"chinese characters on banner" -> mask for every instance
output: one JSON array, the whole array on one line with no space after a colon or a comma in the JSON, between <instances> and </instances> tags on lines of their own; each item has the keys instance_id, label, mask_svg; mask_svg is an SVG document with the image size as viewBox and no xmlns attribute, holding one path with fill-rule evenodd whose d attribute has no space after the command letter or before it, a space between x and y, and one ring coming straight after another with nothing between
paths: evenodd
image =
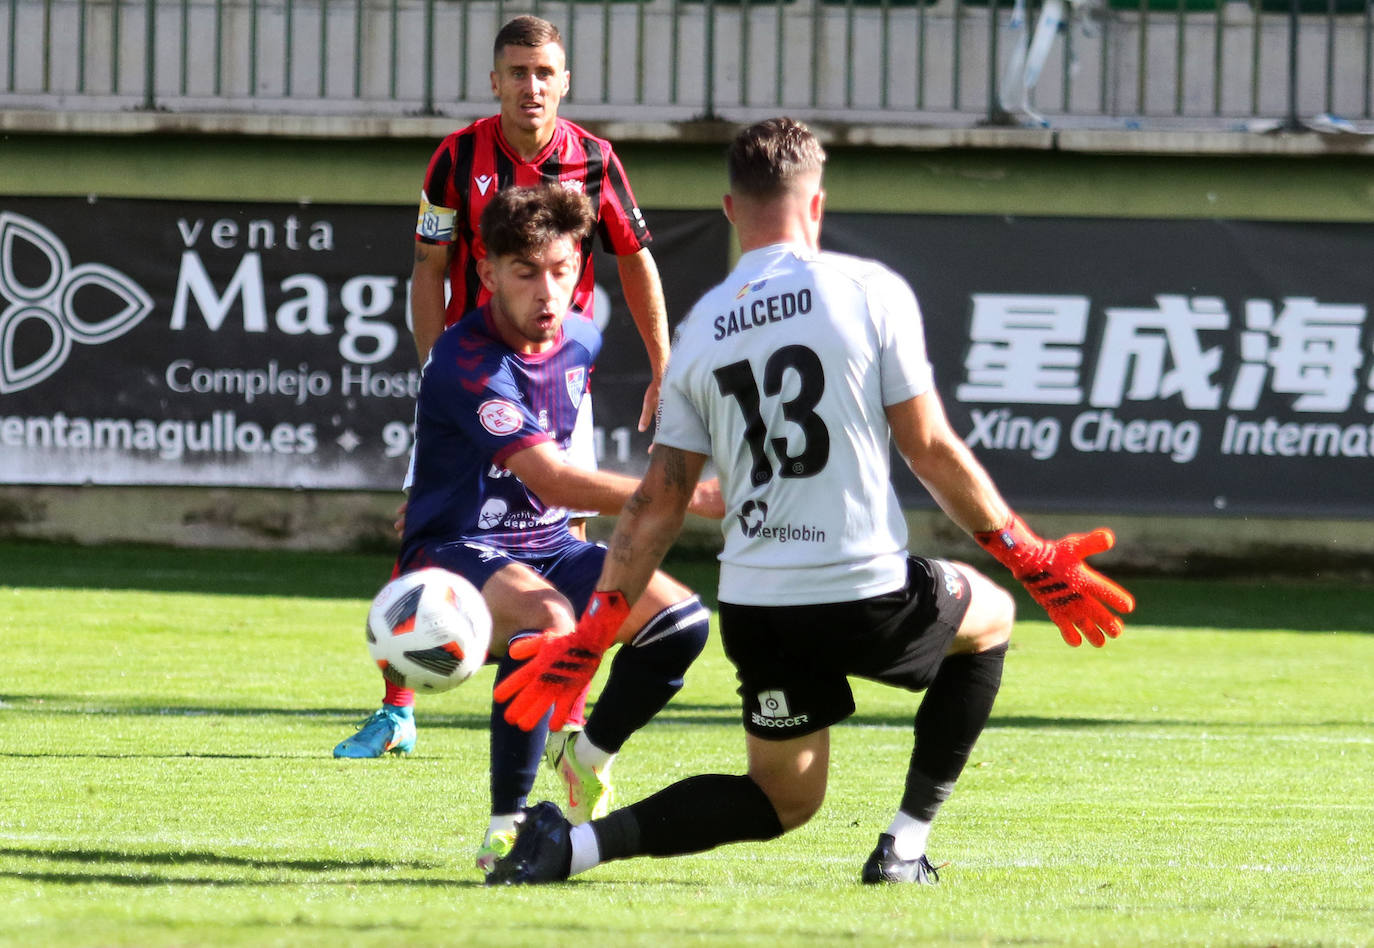
<instances>
[{"instance_id":1,"label":"chinese characters on banner","mask_svg":"<svg viewBox=\"0 0 1374 948\"><path fill-rule=\"evenodd\" d=\"M830 216L825 241L834 248L879 257L911 280L921 302L939 385L954 424L1018 506L1152 511L1372 515L1374 508L1367 486L1374 461L1374 327L1367 325L1374 283L1362 263L1374 248L1374 226L1180 221Z\"/></svg>"},{"instance_id":2,"label":"chinese characters on banner","mask_svg":"<svg viewBox=\"0 0 1374 948\"><path fill-rule=\"evenodd\" d=\"M1174 398L1187 410L1246 413L1258 410L1263 393L1291 396L1292 415L1374 411L1374 395L1361 382L1364 305L1324 304L1311 298L1285 297L1279 309L1269 300L1245 300L1238 361L1228 395L1219 380L1224 347L1202 341L1232 327L1224 300L1160 295L1152 308L1105 307L1104 328L1090 380L1082 372L1090 302L1086 297L974 294L964 379L954 390L959 403L1014 405L1087 405L1094 409L1076 416L1066 437L1080 451L1166 452L1176 463L1191 463L1199 451L1200 423L1194 418L1120 421L1112 411L1130 402L1159 402ZM1226 414L1220 452L1274 455L1370 457L1369 425L1246 420L1242 414ZM973 429L967 435L973 445L1004 450L1020 441L1040 461L1055 455L1062 433L1052 417L1032 427L1008 425L1012 410L1003 406L990 412L971 408Z\"/></svg>"}]
</instances>

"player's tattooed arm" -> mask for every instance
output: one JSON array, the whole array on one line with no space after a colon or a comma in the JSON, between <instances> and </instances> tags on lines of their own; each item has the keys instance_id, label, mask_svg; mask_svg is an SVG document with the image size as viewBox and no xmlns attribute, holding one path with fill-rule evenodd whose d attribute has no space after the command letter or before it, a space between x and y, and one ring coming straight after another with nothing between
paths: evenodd
<instances>
[{"instance_id":1,"label":"player's tattooed arm","mask_svg":"<svg viewBox=\"0 0 1374 948\"><path fill-rule=\"evenodd\" d=\"M442 263L444 267L448 265L452 249L452 245L434 245L416 241L414 245L414 263L423 263L432 261L438 264Z\"/></svg>"},{"instance_id":2,"label":"player's tattooed arm","mask_svg":"<svg viewBox=\"0 0 1374 948\"><path fill-rule=\"evenodd\" d=\"M628 500L614 530L607 557L616 567L636 574L642 571L642 563L659 563L676 537L676 531L664 531L641 528L647 521L643 518L652 516L654 501L641 485Z\"/></svg>"},{"instance_id":3,"label":"player's tattooed arm","mask_svg":"<svg viewBox=\"0 0 1374 948\"><path fill-rule=\"evenodd\" d=\"M688 480L686 460L682 451L673 447L659 446L657 450L663 453L662 461L664 469L663 478L664 487L679 495L686 495L689 499L696 483L695 477Z\"/></svg>"},{"instance_id":4,"label":"player's tattooed arm","mask_svg":"<svg viewBox=\"0 0 1374 948\"><path fill-rule=\"evenodd\" d=\"M658 445L654 451L664 453L664 488L672 492L675 499L681 501L685 498L687 509L691 513L713 519L721 519L726 513L718 479L699 480L705 461L705 456L692 454L679 449Z\"/></svg>"},{"instance_id":5,"label":"player's tattooed arm","mask_svg":"<svg viewBox=\"0 0 1374 948\"><path fill-rule=\"evenodd\" d=\"M720 518L724 513L716 479L703 483L698 482L706 457L660 444L651 455L649 470L624 505L609 547L608 568L614 581L607 588L620 589L633 597L642 587L637 584L646 581L680 532L685 512Z\"/></svg>"}]
</instances>

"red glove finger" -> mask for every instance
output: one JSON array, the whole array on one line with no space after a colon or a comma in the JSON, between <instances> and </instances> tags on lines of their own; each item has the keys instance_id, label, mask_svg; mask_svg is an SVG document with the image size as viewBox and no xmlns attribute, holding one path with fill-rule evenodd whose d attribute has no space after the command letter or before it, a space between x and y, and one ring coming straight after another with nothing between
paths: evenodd
<instances>
[{"instance_id":1,"label":"red glove finger","mask_svg":"<svg viewBox=\"0 0 1374 948\"><path fill-rule=\"evenodd\" d=\"M1107 637L1117 638L1124 628L1121 620L1096 600L1084 597L1066 606L1050 610L1051 616L1059 627L1066 642L1072 646L1080 644L1080 635L1085 638L1095 647L1103 647Z\"/></svg>"},{"instance_id":2,"label":"red glove finger","mask_svg":"<svg viewBox=\"0 0 1374 948\"><path fill-rule=\"evenodd\" d=\"M526 731L533 731L548 712L550 705L548 701L526 691L520 694L508 704L504 717L510 723Z\"/></svg>"},{"instance_id":3,"label":"red glove finger","mask_svg":"<svg viewBox=\"0 0 1374 948\"><path fill-rule=\"evenodd\" d=\"M1093 647L1100 648L1105 645L1106 637L1100 625L1094 618L1080 614L1072 619L1074 631L1088 641ZM1061 636L1063 631L1061 627Z\"/></svg>"},{"instance_id":4,"label":"red glove finger","mask_svg":"<svg viewBox=\"0 0 1374 948\"><path fill-rule=\"evenodd\" d=\"M1077 560L1082 590L1119 612L1132 612L1136 601L1125 589L1083 562L1085 558L1111 549L1116 541L1111 529L1099 528L1086 535L1080 534L1068 536L1054 544L1056 550Z\"/></svg>"},{"instance_id":5,"label":"red glove finger","mask_svg":"<svg viewBox=\"0 0 1374 948\"><path fill-rule=\"evenodd\" d=\"M1069 553L1078 560L1110 550L1114 546L1115 540L1114 532L1107 528L1097 528L1087 534L1071 534L1054 543L1058 549Z\"/></svg>"},{"instance_id":6,"label":"red glove finger","mask_svg":"<svg viewBox=\"0 0 1374 948\"><path fill-rule=\"evenodd\" d=\"M520 670L528 670L528 674L508 702L503 717L510 723L528 731L537 726L554 702L555 694L551 692L545 679L545 672L539 665L539 659L535 658Z\"/></svg>"},{"instance_id":7,"label":"red glove finger","mask_svg":"<svg viewBox=\"0 0 1374 948\"><path fill-rule=\"evenodd\" d=\"M1058 620L1056 624L1064 641L1070 646L1075 648L1080 646L1082 642L1082 637L1072 623L1065 620Z\"/></svg>"},{"instance_id":8,"label":"red glove finger","mask_svg":"<svg viewBox=\"0 0 1374 948\"><path fill-rule=\"evenodd\" d=\"M545 637L553 638L548 629L542 635L526 635L512 641L508 648L508 654L513 658L521 660L530 658L538 654L545 642Z\"/></svg>"},{"instance_id":9,"label":"red glove finger","mask_svg":"<svg viewBox=\"0 0 1374 948\"><path fill-rule=\"evenodd\" d=\"M516 669L505 678L496 684L493 690L493 698L498 702L505 702L521 691L525 686L537 673L527 664Z\"/></svg>"},{"instance_id":10,"label":"red glove finger","mask_svg":"<svg viewBox=\"0 0 1374 948\"><path fill-rule=\"evenodd\" d=\"M563 692L555 703L549 725L550 729L556 731L562 730L568 719L579 692Z\"/></svg>"},{"instance_id":11,"label":"red glove finger","mask_svg":"<svg viewBox=\"0 0 1374 948\"><path fill-rule=\"evenodd\" d=\"M533 661L527 661L496 684L493 691L494 700L504 703L540 674ZM537 655L544 645L546 638L552 638L547 631L543 634L523 636L511 642L508 647L508 655L517 659L530 659Z\"/></svg>"}]
</instances>

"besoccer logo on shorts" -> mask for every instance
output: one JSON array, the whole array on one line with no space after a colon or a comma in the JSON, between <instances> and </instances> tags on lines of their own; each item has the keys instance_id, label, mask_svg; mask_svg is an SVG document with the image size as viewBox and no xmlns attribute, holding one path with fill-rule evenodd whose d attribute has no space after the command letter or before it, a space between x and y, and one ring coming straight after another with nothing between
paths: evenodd
<instances>
[{"instance_id":1,"label":"besoccer logo on shorts","mask_svg":"<svg viewBox=\"0 0 1374 948\"><path fill-rule=\"evenodd\" d=\"M56 235L38 222L8 211L0 213L0 326L0 393L14 392L37 385L57 372L67 359L74 344L99 345L119 337L141 322L153 310L152 298L136 283L115 269L99 263L84 263L73 266L67 249Z\"/></svg>"},{"instance_id":2,"label":"besoccer logo on shorts","mask_svg":"<svg viewBox=\"0 0 1374 948\"><path fill-rule=\"evenodd\" d=\"M787 700L784 692L777 690L767 690L759 693L759 701L761 713L766 717L775 718L785 718L790 716Z\"/></svg>"},{"instance_id":3,"label":"besoccer logo on shorts","mask_svg":"<svg viewBox=\"0 0 1374 948\"><path fill-rule=\"evenodd\" d=\"M809 721L809 714L803 713L794 715L790 708L786 695L782 690L770 689L758 693L759 711L751 713L751 720L755 726L766 728L790 728L806 725Z\"/></svg>"}]
</instances>

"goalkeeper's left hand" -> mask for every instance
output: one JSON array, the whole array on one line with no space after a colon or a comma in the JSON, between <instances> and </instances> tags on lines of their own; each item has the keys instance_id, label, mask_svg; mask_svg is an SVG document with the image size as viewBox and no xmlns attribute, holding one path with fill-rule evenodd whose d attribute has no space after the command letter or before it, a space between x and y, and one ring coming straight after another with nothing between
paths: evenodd
<instances>
[{"instance_id":1,"label":"goalkeeper's left hand","mask_svg":"<svg viewBox=\"0 0 1374 948\"><path fill-rule=\"evenodd\" d=\"M1002 529L974 534L980 545L1009 569L1054 621L1066 643L1076 647L1086 638L1094 647L1103 647L1107 637L1119 637L1124 627L1121 619L1110 610L1126 614L1133 610L1136 601L1127 591L1086 564L1086 558L1110 549L1116 540L1111 530L1102 527L1087 534L1073 534L1056 541L1043 540L1014 515Z\"/></svg>"},{"instance_id":2,"label":"goalkeeper's left hand","mask_svg":"<svg viewBox=\"0 0 1374 948\"><path fill-rule=\"evenodd\" d=\"M498 684L492 693L497 702L509 701L504 713L505 721L527 731L532 730L552 706L553 712L549 725L552 730L562 729L579 697L595 675L603 654L610 647L631 609L626 599L619 591L597 591L593 596L573 632L557 636L550 630L514 641L509 648L510 657L527 661Z\"/></svg>"}]
</instances>

